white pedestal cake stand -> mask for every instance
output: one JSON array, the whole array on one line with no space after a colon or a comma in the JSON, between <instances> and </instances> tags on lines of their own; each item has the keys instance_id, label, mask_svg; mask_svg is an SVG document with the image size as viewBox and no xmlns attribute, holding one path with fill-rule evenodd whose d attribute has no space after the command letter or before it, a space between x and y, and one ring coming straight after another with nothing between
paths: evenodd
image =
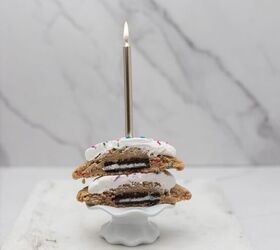
<instances>
[{"instance_id":1,"label":"white pedestal cake stand","mask_svg":"<svg viewBox=\"0 0 280 250\"><path fill-rule=\"evenodd\" d=\"M142 244L151 244L159 237L160 233L158 227L153 223L148 220L148 216L149 217L155 216L161 212L165 209L174 207L174 205L165 204L162 204L149 207L121 208L117 208L108 206L88 206L89 209L100 209L104 211L112 216L111 220L103 225L101 226L100 234L108 243L113 244L121 244L127 246L136 246Z\"/></svg>"}]
</instances>

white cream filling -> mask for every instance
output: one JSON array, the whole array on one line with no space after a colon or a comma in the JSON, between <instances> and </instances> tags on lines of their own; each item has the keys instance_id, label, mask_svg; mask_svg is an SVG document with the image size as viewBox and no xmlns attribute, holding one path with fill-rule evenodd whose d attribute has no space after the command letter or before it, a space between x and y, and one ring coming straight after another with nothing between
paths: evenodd
<instances>
[{"instance_id":1,"label":"white cream filling","mask_svg":"<svg viewBox=\"0 0 280 250\"><path fill-rule=\"evenodd\" d=\"M124 203L135 202L150 201L159 200L160 198L161 197L156 197L151 195L147 195L147 196L135 198L128 198L120 199L119 198L118 203Z\"/></svg>"},{"instance_id":2,"label":"white cream filling","mask_svg":"<svg viewBox=\"0 0 280 250\"><path fill-rule=\"evenodd\" d=\"M96 156L101 155L105 153L114 148L118 149L122 149L126 147L136 147L141 149L144 151L146 151L149 156L152 155L156 156L159 155L176 156L176 151L174 147L167 143L162 141L157 141L150 138L137 138L139 137L127 138L123 137L118 140L113 140L105 142L99 143L89 148L85 151L85 156L87 161L89 161L93 160Z\"/></svg>"},{"instance_id":3,"label":"white cream filling","mask_svg":"<svg viewBox=\"0 0 280 250\"><path fill-rule=\"evenodd\" d=\"M89 193L102 193L111 189L115 189L120 186L125 184L142 183L146 181L147 182L156 182L160 184L162 189L168 191L176 185L176 181L173 175L169 174L165 174L164 172L161 172L157 174L155 173L135 173L128 175L121 175L105 176L95 179L89 183L88 190Z\"/></svg>"},{"instance_id":4,"label":"white cream filling","mask_svg":"<svg viewBox=\"0 0 280 250\"><path fill-rule=\"evenodd\" d=\"M103 167L103 170L119 170L133 168L146 167L146 164L144 163L132 163L128 164L114 164L106 166Z\"/></svg>"}]
</instances>

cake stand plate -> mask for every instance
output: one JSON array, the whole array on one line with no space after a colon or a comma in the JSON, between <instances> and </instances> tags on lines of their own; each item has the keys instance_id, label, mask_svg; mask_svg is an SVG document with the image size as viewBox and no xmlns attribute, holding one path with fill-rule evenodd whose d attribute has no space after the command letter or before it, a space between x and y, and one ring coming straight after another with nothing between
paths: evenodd
<instances>
[{"instance_id":1,"label":"cake stand plate","mask_svg":"<svg viewBox=\"0 0 280 250\"><path fill-rule=\"evenodd\" d=\"M159 236L160 232L156 224L148 220L148 216L149 217L155 216L161 212L165 209L175 207L173 205L163 204L143 208L139 207L131 208L116 208L108 206L88 206L88 208L93 210L100 209L112 216L111 220L103 225L100 231L100 235L108 242L112 244L121 244L127 246L136 246L142 244L149 244L154 242Z\"/></svg>"}]
</instances>

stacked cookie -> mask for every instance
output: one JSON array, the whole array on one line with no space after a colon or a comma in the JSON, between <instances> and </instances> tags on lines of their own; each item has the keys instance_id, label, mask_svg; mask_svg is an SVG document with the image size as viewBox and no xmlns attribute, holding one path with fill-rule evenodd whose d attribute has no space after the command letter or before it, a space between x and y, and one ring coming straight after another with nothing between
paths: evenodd
<instances>
[{"instance_id":1,"label":"stacked cookie","mask_svg":"<svg viewBox=\"0 0 280 250\"><path fill-rule=\"evenodd\" d=\"M139 207L150 206L158 204L174 204L179 201L184 200L189 200L192 194L185 188L177 184L175 179L171 173L166 170L171 169L182 170L184 167L184 163L176 158L176 150L169 143L141 137L139 138L134 137L132 138L122 138L97 144L86 150L85 155L87 161L75 169L72 175L74 179L87 179L87 186L78 192L77 197L78 201L85 202L88 206L101 205L106 205L116 207Z\"/></svg>"}]
</instances>

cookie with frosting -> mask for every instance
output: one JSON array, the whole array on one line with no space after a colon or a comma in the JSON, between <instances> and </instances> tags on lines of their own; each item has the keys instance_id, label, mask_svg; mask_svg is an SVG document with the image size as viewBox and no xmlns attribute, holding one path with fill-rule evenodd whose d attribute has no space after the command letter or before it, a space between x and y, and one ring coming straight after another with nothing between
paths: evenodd
<instances>
[{"instance_id":1,"label":"cookie with frosting","mask_svg":"<svg viewBox=\"0 0 280 250\"><path fill-rule=\"evenodd\" d=\"M176 158L176 149L168 143L147 138L121 138L118 140L113 140L97 144L87 149L85 153L86 158L86 162L77 167L73 174L73 179L86 178L97 176L111 175L130 174L135 172L135 171L143 173L160 172L172 168L179 170L184 169L184 163L180 160Z\"/></svg>"},{"instance_id":2,"label":"cookie with frosting","mask_svg":"<svg viewBox=\"0 0 280 250\"><path fill-rule=\"evenodd\" d=\"M106 205L116 207L137 207L152 206L158 204L174 204L179 201L184 200L189 200L191 197L191 193L185 188L177 184L174 177L169 172L165 171L157 174L153 173L144 174L140 173L136 173L128 175L112 176L104 176L90 181L89 185L80 191L78 193L77 197L78 201L85 202L88 206L101 205Z\"/></svg>"}]
</instances>

